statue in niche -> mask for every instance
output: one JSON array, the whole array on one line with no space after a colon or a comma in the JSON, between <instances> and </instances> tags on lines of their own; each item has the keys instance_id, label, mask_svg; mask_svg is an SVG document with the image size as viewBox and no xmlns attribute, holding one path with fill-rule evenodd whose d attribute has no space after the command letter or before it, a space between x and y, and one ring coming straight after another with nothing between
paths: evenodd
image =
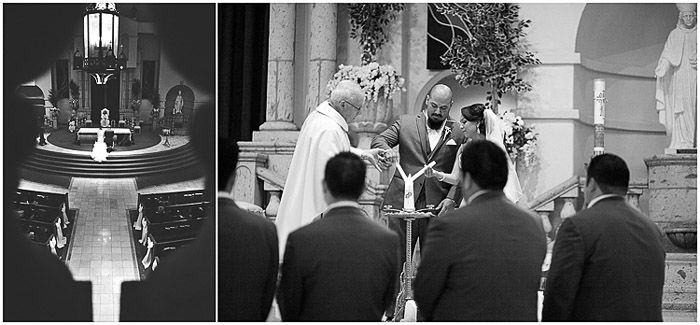
<instances>
[{"instance_id":1,"label":"statue in niche","mask_svg":"<svg viewBox=\"0 0 700 325\"><path fill-rule=\"evenodd\" d=\"M656 79L656 107L659 114L659 122L665 126L667 134L671 135L671 141L668 150L697 148L696 140L697 84L697 58L696 3L681 3L677 5L679 12L679 19L676 27L669 35L655 71Z\"/></svg>"},{"instance_id":2,"label":"statue in niche","mask_svg":"<svg viewBox=\"0 0 700 325\"><path fill-rule=\"evenodd\" d=\"M182 114L182 109L184 105L184 101L181 92L181 90L178 90L178 94L175 100L173 111L174 116L175 115Z\"/></svg>"}]
</instances>

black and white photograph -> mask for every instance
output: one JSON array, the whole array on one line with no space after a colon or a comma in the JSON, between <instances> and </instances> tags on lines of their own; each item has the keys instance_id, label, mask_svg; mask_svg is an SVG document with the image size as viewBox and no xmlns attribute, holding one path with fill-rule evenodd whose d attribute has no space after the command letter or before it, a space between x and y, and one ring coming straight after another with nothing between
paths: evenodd
<instances>
[{"instance_id":1,"label":"black and white photograph","mask_svg":"<svg viewBox=\"0 0 700 325\"><path fill-rule=\"evenodd\" d=\"M567 2L347 3L214 1L201 3L3 3L2 69L3 77L3 321L186 322L697 322L697 2Z\"/></svg>"},{"instance_id":2,"label":"black and white photograph","mask_svg":"<svg viewBox=\"0 0 700 325\"><path fill-rule=\"evenodd\" d=\"M3 321L215 321L215 315L215 114L215 4L78 3L74 4L3 4L4 86L4 232Z\"/></svg>"},{"instance_id":3,"label":"black and white photograph","mask_svg":"<svg viewBox=\"0 0 700 325\"><path fill-rule=\"evenodd\" d=\"M218 312L221 321L697 321L697 215L697 3L533 3L292 3L218 4L218 127L219 139Z\"/></svg>"}]
</instances>

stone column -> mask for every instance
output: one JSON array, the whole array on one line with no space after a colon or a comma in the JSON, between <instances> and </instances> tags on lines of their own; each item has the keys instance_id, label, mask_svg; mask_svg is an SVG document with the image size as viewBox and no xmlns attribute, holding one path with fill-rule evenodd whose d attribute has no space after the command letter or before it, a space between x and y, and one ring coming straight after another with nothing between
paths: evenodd
<instances>
[{"instance_id":1,"label":"stone column","mask_svg":"<svg viewBox=\"0 0 700 325\"><path fill-rule=\"evenodd\" d=\"M309 22L307 34L308 36L308 58L306 74L307 74L307 89L305 101L305 109L307 114L327 98L326 85L336 71L337 16L337 4L331 3L316 3L311 5L309 12Z\"/></svg>"},{"instance_id":2,"label":"stone column","mask_svg":"<svg viewBox=\"0 0 700 325\"><path fill-rule=\"evenodd\" d=\"M649 216L659 227L664 232L669 229L678 228L696 228L697 222L697 155L690 154L686 155L658 155L644 160L648 168L649 208ZM664 233L662 241L668 253L687 253L688 251L674 246Z\"/></svg>"},{"instance_id":3,"label":"stone column","mask_svg":"<svg viewBox=\"0 0 700 325\"><path fill-rule=\"evenodd\" d=\"M260 130L297 130L296 126L292 123L293 119L294 87L294 68L293 64L294 58L295 20L295 4L273 3L270 7L270 19L268 69L266 117L266 122L260 126Z\"/></svg>"}]
</instances>

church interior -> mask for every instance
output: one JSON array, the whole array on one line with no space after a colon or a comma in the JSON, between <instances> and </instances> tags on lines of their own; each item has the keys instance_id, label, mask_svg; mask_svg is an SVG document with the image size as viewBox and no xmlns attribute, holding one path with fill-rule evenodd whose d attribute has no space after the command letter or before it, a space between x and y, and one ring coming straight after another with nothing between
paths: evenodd
<instances>
[{"instance_id":1,"label":"church interior","mask_svg":"<svg viewBox=\"0 0 700 325\"><path fill-rule=\"evenodd\" d=\"M37 145L15 171L5 170L5 178L19 178L18 187L5 195L6 202L17 215L16 227L5 226L5 231L17 229L33 246L51 254L67 267L76 283L89 283L81 292L92 304L63 320L117 321L136 316L124 315L121 300L134 305L122 290L122 283L146 280L158 268L169 264L174 254L193 244L198 238L214 209L212 192L204 189L213 168L213 160L201 155L202 148L194 148L192 134L199 112L213 109L214 86L213 36L203 37L194 33L213 33L213 4L191 5L124 3L98 3L67 5L29 4L4 5L6 17L14 15L16 19L57 14L65 19L50 18L62 27L49 32L40 27L9 37L6 27L4 45L19 50L5 55L5 100L14 95L30 105L34 117L30 124ZM21 44L39 33L36 43L47 38L52 51L28 54L32 49ZM7 60L12 55L29 57L38 68L8 67ZM18 313L9 317L6 307L5 319L32 317ZM5 139L5 158L13 147ZM200 126L213 128L213 118ZM5 122L5 134L14 128ZM180 27L198 23L198 28ZM196 51L188 46L200 46Z\"/></svg>"},{"instance_id":2,"label":"church interior","mask_svg":"<svg viewBox=\"0 0 700 325\"><path fill-rule=\"evenodd\" d=\"M696 223L697 207L696 154L692 126L688 150L672 149L671 138L659 116L659 90L655 70L670 33L682 23L678 12L695 10L693 4L609 3L518 3L520 20L528 20L521 43L538 61L523 67L517 74L531 86L523 91L503 91L497 112L517 125L513 128L535 132L535 142L522 141L514 158L527 209L541 216L550 242L562 220L583 209L586 164L595 153L608 152L622 156L632 171L627 199L658 225L667 254L663 306L665 319L696 321ZM340 71L357 71L357 82L377 83L397 89L385 98L368 103L350 126L350 139L357 148L369 148L370 140L403 114L416 114L422 110L427 94L435 84L449 85L455 96L450 116L459 122L460 107L488 100L489 84L463 84L458 78L459 64L468 65L467 59L454 58L455 66L441 58L463 29L458 19L449 16L450 5L408 3L384 24L386 40L368 62L357 30L357 4L279 4L225 5L220 10L219 67L231 78L219 77L219 133L239 141L240 153L232 195L236 200L256 206L252 209L275 221L299 132L307 114L328 97L330 84L342 78ZM367 214L386 224L381 200L395 171L381 172L368 165L367 188L359 202ZM399 86L363 74L372 64L402 77ZM694 123L696 106L694 98L689 119ZM696 98L695 89L682 96ZM266 26L266 35L261 36L259 26ZM679 243L680 236L690 241L688 245ZM689 78L695 86L696 69Z\"/></svg>"}]
</instances>

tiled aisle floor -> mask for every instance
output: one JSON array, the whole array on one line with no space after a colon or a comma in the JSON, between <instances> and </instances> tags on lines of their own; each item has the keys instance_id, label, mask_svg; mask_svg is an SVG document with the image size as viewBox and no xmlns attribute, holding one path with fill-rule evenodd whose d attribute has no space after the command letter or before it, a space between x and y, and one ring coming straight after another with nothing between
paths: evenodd
<instances>
[{"instance_id":1,"label":"tiled aisle floor","mask_svg":"<svg viewBox=\"0 0 700 325\"><path fill-rule=\"evenodd\" d=\"M93 320L98 321L118 321L121 282L138 279L138 270L135 264L129 231L130 229L125 214L127 208L135 209L137 198L134 178L119 179L73 178L69 194L69 205L80 210L71 251L67 264L71 270L75 280L92 280L93 296Z\"/></svg>"}]
</instances>

